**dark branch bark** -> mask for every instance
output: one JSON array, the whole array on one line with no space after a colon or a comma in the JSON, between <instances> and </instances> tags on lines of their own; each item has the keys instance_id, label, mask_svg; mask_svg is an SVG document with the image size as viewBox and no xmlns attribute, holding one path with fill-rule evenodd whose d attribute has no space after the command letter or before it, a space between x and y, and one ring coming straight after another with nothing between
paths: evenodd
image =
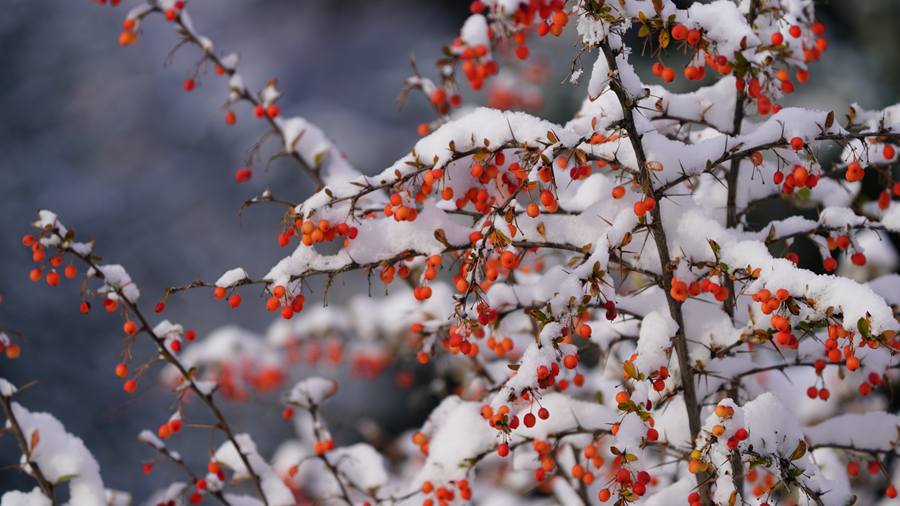
<instances>
[{"instance_id":1,"label":"dark branch bark","mask_svg":"<svg viewBox=\"0 0 900 506\"><path fill-rule=\"evenodd\" d=\"M665 231L662 225L660 204L652 209L650 228L656 246L662 269L661 286L666 296L670 315L678 327L677 334L671 338L678 360L683 393L692 440L696 439L701 429L700 408L697 401L692 368L686 342L684 321L681 304L670 295L673 278L673 266L671 260ZM662 192L654 189L640 134L637 130L633 114L634 102L628 95L619 77L615 54L605 39L600 45L611 73L610 86L618 98L623 110L625 127L634 150L641 176L640 181L644 193L659 202ZM704 504L710 504L708 478L704 472L697 476Z\"/></svg>"}]
</instances>

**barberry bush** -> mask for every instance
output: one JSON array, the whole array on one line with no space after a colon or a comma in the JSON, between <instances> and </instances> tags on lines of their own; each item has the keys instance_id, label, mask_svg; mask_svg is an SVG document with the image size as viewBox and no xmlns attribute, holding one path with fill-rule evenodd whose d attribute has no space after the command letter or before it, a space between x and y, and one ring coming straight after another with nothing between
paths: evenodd
<instances>
[{"instance_id":1,"label":"barberry bush","mask_svg":"<svg viewBox=\"0 0 900 506\"><path fill-rule=\"evenodd\" d=\"M783 106L797 86L813 86L810 68L827 51L827 39L810 0L719 0L680 7L670 0L475 0L458 37L447 45L431 77L414 65L400 98L422 97L434 110L410 152L375 175L364 175L315 124L280 111L281 90L273 79L259 91L248 88L235 53L224 53L194 26L184 1L151 0L127 12L118 42L122 47L140 43L142 25L157 17L200 56L182 87L195 94L200 78L228 88L224 123L258 122L276 156L291 157L317 188L304 198L271 188L241 204L282 206L284 213L272 235L289 253L266 273L252 275L238 266L214 281L197 281L156 294L142 294L123 266L108 262L85 228L44 209L22 242L34 259L31 281L73 288L72 303L87 315L105 311L119 316L124 339L122 362L108 366L127 396L149 381L170 386L175 402L136 438L149 447L142 469L152 480L154 465L174 465L184 479L160 485L147 505L452 504L842 505L893 501L900 427L889 388L898 368L900 277L893 273L870 279L835 276L840 263L866 265L866 247L900 231L900 182L894 183L900 127L900 105L873 111L851 104L843 120L833 112ZM5 492L2 506L130 504L129 493L105 489L99 466L83 443L49 414L32 412L15 400L18 387L0 379L6 430L22 449L21 466L37 483L31 492ZM320 376L329 363L347 362L369 378L404 359L429 372L442 399L416 431L340 446L321 405L340 393L337 381ZM534 83L516 71L542 38L562 36L568 30L576 41L569 81L587 80L587 94L576 116L563 125L505 109L539 105ZM232 309L248 303L273 314L274 322L263 337L230 326L202 336L164 316L185 289L205 291ZM261 455L252 436L266 427L234 425L220 407L268 392L280 396L277 408L246 402L244 410L278 409L296 433L271 456ZM323 305L333 281L354 270L369 276L368 294ZM186 437L210 441L203 469L178 452ZM494 87L490 108L469 107L460 91ZM754 227L753 212L777 202L792 212ZM818 252L814 270L800 268L796 244ZM0 334L8 358L21 354L15 333ZM689 93L675 93L660 83L699 81ZM652 57L652 75L640 76L632 59ZM238 184L258 176L249 163L232 174ZM138 339L156 345L152 357L134 352ZM311 293L314 278L325 290Z\"/></svg>"}]
</instances>

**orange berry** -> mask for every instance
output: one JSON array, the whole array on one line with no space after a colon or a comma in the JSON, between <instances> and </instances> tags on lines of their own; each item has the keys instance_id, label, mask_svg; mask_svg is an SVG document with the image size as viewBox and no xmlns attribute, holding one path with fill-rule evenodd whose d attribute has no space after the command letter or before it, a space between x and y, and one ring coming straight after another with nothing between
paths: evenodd
<instances>
[{"instance_id":1,"label":"orange berry","mask_svg":"<svg viewBox=\"0 0 900 506\"><path fill-rule=\"evenodd\" d=\"M59 282L60 278L58 271L52 270L46 275L45 280L49 286L57 286Z\"/></svg>"},{"instance_id":2,"label":"orange berry","mask_svg":"<svg viewBox=\"0 0 900 506\"><path fill-rule=\"evenodd\" d=\"M675 70L670 67L665 67L662 72L661 75L664 81L667 83L673 82L675 78Z\"/></svg>"},{"instance_id":3,"label":"orange berry","mask_svg":"<svg viewBox=\"0 0 900 506\"><path fill-rule=\"evenodd\" d=\"M13 360L17 359L21 354L21 349L18 343L12 343L7 346L5 350L5 354L8 359Z\"/></svg>"},{"instance_id":4,"label":"orange berry","mask_svg":"<svg viewBox=\"0 0 900 506\"><path fill-rule=\"evenodd\" d=\"M120 34L118 39L118 43L122 46L128 46L135 43L138 38L137 34L133 31L129 30L123 30Z\"/></svg>"},{"instance_id":5,"label":"orange berry","mask_svg":"<svg viewBox=\"0 0 900 506\"><path fill-rule=\"evenodd\" d=\"M592 327L588 324L581 324L578 328L578 333L582 338L587 339L591 337L592 333Z\"/></svg>"},{"instance_id":6,"label":"orange berry","mask_svg":"<svg viewBox=\"0 0 900 506\"><path fill-rule=\"evenodd\" d=\"M852 161L848 166L845 175L845 179L848 181L853 182L862 180L865 174L865 172L861 165L856 161Z\"/></svg>"}]
</instances>

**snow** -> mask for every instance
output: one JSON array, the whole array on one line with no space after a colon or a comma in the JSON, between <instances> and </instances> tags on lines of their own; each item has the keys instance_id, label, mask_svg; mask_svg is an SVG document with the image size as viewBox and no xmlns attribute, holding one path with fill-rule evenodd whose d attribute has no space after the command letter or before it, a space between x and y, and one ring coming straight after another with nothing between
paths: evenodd
<instances>
[{"instance_id":1,"label":"snow","mask_svg":"<svg viewBox=\"0 0 900 506\"><path fill-rule=\"evenodd\" d=\"M814 426L805 428L804 431L813 446L839 446L852 447L876 451L890 451L895 447L897 434L900 429L900 415L883 412L872 411L867 413L857 414L844 414L833 417ZM852 430L846 429L852 426Z\"/></svg>"},{"instance_id":2,"label":"snow","mask_svg":"<svg viewBox=\"0 0 900 506\"><path fill-rule=\"evenodd\" d=\"M282 129L285 151L289 153L295 153L303 160L305 164L318 172L326 184L337 184L358 176L359 172L349 163L344 155L327 137L320 128L301 117L291 117L285 118L277 117L274 122Z\"/></svg>"},{"instance_id":3,"label":"snow","mask_svg":"<svg viewBox=\"0 0 900 506\"><path fill-rule=\"evenodd\" d=\"M119 298L119 292L123 295L128 302L136 303L140 295L140 291L132 281L128 273L122 265L113 264L111 265L102 265L98 266L99 273L103 275L104 285L98 292L114 300ZM92 267L86 275L95 277L98 273Z\"/></svg>"},{"instance_id":4,"label":"snow","mask_svg":"<svg viewBox=\"0 0 900 506\"><path fill-rule=\"evenodd\" d=\"M483 45L489 47L490 43L488 36L488 28L486 18L480 14L473 14L467 18L462 27L460 33L461 39L468 45L474 47L479 45Z\"/></svg>"},{"instance_id":5,"label":"snow","mask_svg":"<svg viewBox=\"0 0 900 506\"><path fill-rule=\"evenodd\" d=\"M161 450L165 448L165 443L160 439L152 432L148 430L142 430L138 436L138 441L149 445L158 450Z\"/></svg>"},{"instance_id":6,"label":"snow","mask_svg":"<svg viewBox=\"0 0 900 506\"><path fill-rule=\"evenodd\" d=\"M262 489L269 506L289 506L294 504L293 494L273 469L258 453L255 444L248 434L237 434L235 438L242 452L246 457L253 471L260 479ZM236 478L249 476L248 471L234 445L229 440L219 447L213 456L216 461L234 470Z\"/></svg>"},{"instance_id":7,"label":"snow","mask_svg":"<svg viewBox=\"0 0 900 506\"><path fill-rule=\"evenodd\" d=\"M900 329L896 319L884 300L869 288L849 279L827 275L818 275L796 267L790 261L782 259L773 259L763 245L754 241L740 241L724 249L723 260L730 265L760 267L762 271L758 280L749 287L751 294L755 289L766 287L773 291L783 287L795 296L802 295L815 301L819 310L823 311L830 307L838 309L843 315L844 327L850 330L855 330L860 319L869 319L872 333L877 335L885 331Z\"/></svg>"},{"instance_id":8,"label":"snow","mask_svg":"<svg viewBox=\"0 0 900 506\"><path fill-rule=\"evenodd\" d=\"M668 355L671 348L671 338L678 332L678 326L671 318L668 313L653 311L644 316L641 326L637 349L638 356L633 362L639 372L647 374L658 369L663 366L667 366L669 362Z\"/></svg>"},{"instance_id":9,"label":"snow","mask_svg":"<svg viewBox=\"0 0 900 506\"><path fill-rule=\"evenodd\" d=\"M243 268L237 267L239 268L232 269L224 273L215 283L216 287L229 288L235 286L236 284L249 278L249 276Z\"/></svg>"},{"instance_id":10,"label":"snow","mask_svg":"<svg viewBox=\"0 0 900 506\"><path fill-rule=\"evenodd\" d=\"M161 503L164 504L172 500L177 506L182 506L181 499L182 493L187 489L188 485L182 482L174 482L169 484L166 488L159 490L151 495L148 500L143 504L146 506L156 506Z\"/></svg>"},{"instance_id":11,"label":"snow","mask_svg":"<svg viewBox=\"0 0 900 506\"><path fill-rule=\"evenodd\" d=\"M98 463L80 438L68 433L60 422L50 414L42 412L32 412L15 402L11 402L12 412L20 426L26 441L37 442L31 449L31 458L40 468L45 477L53 483L66 479L69 490L69 506L94 506L105 503L105 492Z\"/></svg>"},{"instance_id":12,"label":"snow","mask_svg":"<svg viewBox=\"0 0 900 506\"><path fill-rule=\"evenodd\" d=\"M7 380L3 378L0 378L0 396L6 397L10 397L17 392L17 388L11 383Z\"/></svg>"},{"instance_id":13,"label":"snow","mask_svg":"<svg viewBox=\"0 0 900 506\"><path fill-rule=\"evenodd\" d=\"M350 477L355 485L365 490L375 490L387 484L389 478L384 459L372 446L364 443L359 443L345 447L338 448L328 455L329 460L336 463L337 470L345 476Z\"/></svg>"},{"instance_id":14,"label":"snow","mask_svg":"<svg viewBox=\"0 0 900 506\"><path fill-rule=\"evenodd\" d=\"M306 407L312 407L319 404L326 399L334 395L337 391L338 385L336 381L318 377L312 377L301 381L294 385L288 396L288 401Z\"/></svg>"},{"instance_id":15,"label":"snow","mask_svg":"<svg viewBox=\"0 0 900 506\"><path fill-rule=\"evenodd\" d=\"M50 506L51 502L37 486L29 492L11 491L4 493L0 499L0 506Z\"/></svg>"}]
</instances>

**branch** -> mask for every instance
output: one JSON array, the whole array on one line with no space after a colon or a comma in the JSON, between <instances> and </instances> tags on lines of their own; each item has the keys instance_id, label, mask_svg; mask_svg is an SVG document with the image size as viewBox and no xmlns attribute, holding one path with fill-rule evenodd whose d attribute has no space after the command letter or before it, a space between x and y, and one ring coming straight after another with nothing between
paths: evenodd
<instances>
[{"instance_id":1,"label":"branch","mask_svg":"<svg viewBox=\"0 0 900 506\"><path fill-rule=\"evenodd\" d=\"M701 430L700 411L693 380L693 372L687 347L684 320L680 302L676 301L670 294L673 278L673 271L666 234L662 224L660 206L656 205L651 212L652 220L650 228L659 256L662 273L662 288L665 293L670 315L678 327L677 333L671 340L677 355L686 410L692 440L696 439ZM616 95L623 110L625 127L634 150L641 176L640 181L644 193L659 202L663 191L653 189L651 172L648 166L640 135L633 116L634 102L629 96L621 81L615 54L609 44L608 39L604 39L599 45L607 61L611 76L609 85ZM710 504L709 487L706 475L702 473L697 476L704 504Z\"/></svg>"},{"instance_id":2,"label":"branch","mask_svg":"<svg viewBox=\"0 0 900 506\"><path fill-rule=\"evenodd\" d=\"M54 495L54 485L46 477L41 470L37 462L31 458L31 450L21 427L13 412L11 401L11 397L0 395L0 404L7 419L9 428L13 434L27 463L31 470L31 475L37 482L39 487L43 493L49 500L52 506L56 506L57 502Z\"/></svg>"},{"instance_id":3,"label":"branch","mask_svg":"<svg viewBox=\"0 0 900 506\"><path fill-rule=\"evenodd\" d=\"M212 393L207 394L196 383L191 372L186 369L182 364L165 345L165 338L155 334L152 328L136 303L127 298L120 287L109 284L128 309L139 321L141 325L139 332L146 332L154 342L160 355L165 361L174 366L188 386L206 405L217 421L217 427L223 432L234 447L253 482L257 492L264 504L269 505L262 488L260 477L252 467L246 454L242 451L233 431L222 413L213 400ZM61 241L58 247L62 251L70 253L83 262L92 269L97 277L105 281L105 275L89 254L82 254L68 247L67 239L59 233L59 229L54 227L52 231Z\"/></svg>"},{"instance_id":4,"label":"branch","mask_svg":"<svg viewBox=\"0 0 900 506\"><path fill-rule=\"evenodd\" d=\"M707 168L697 173L686 173L662 185L656 189L661 195L668 190L696 176L716 170L723 164L736 159L739 160L757 151L762 151L775 148L785 148L789 146L789 141L783 138L776 141L765 143L751 147L723 153L718 159L708 162ZM830 141L841 143L857 140L863 140L870 137L878 137L894 143L900 143L900 133L885 129L880 131L848 132L842 134L822 133L811 139L817 141Z\"/></svg>"},{"instance_id":5,"label":"branch","mask_svg":"<svg viewBox=\"0 0 900 506\"><path fill-rule=\"evenodd\" d=\"M179 455L169 451L167 447L163 446L159 447L146 440L146 444L157 451L161 455L183 470L195 485L199 481L200 477L193 472L187 464L183 461ZM232 506L220 491L211 491L207 489L206 492L214 497L220 502L226 506Z\"/></svg>"},{"instance_id":6,"label":"branch","mask_svg":"<svg viewBox=\"0 0 900 506\"><path fill-rule=\"evenodd\" d=\"M232 78L236 73L236 68L228 64L212 50L214 46L208 37L199 35L194 29L190 21L186 21L184 11L179 11L172 21L177 27L184 40L200 49L203 53L203 57L211 62L227 76ZM316 184L317 190L326 185L318 167L311 167L296 151L284 152L295 160ZM282 146L288 146L297 139L288 139L282 127L275 121L274 117L264 113L263 118L267 121L272 129L282 139ZM246 101L254 108L263 106L263 101L249 93L243 86L240 90L229 88L241 100ZM147 0L149 9L139 14L136 19L142 19L153 13L165 14L165 11L157 0Z\"/></svg>"}]
</instances>

